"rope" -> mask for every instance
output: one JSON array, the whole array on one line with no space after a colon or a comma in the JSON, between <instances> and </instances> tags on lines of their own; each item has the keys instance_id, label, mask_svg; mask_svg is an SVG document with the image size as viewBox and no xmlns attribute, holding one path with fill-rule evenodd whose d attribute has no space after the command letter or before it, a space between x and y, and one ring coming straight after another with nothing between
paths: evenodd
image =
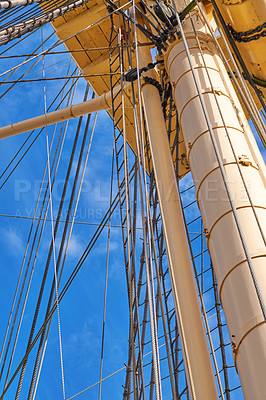
<instances>
[{"instance_id":1,"label":"rope","mask_svg":"<svg viewBox=\"0 0 266 400\"><path fill-rule=\"evenodd\" d=\"M40 290L39 295L31 328L27 346L27 350L30 347L32 340L36 324L45 285L49 267L53 249L53 242L51 242L44 272ZM75 153L80 130L81 122L81 118L80 118L74 141L74 142L70 159L66 176L65 182L61 199L57 216L57 219L54 230L54 236L56 237L59 224L58 220L59 221L65 197L69 179L70 174L73 163ZM27 363L27 359L26 359L22 368L17 390L16 396L15 400L18 400L20 393L23 380Z\"/></svg>"},{"instance_id":2,"label":"rope","mask_svg":"<svg viewBox=\"0 0 266 400\"><path fill-rule=\"evenodd\" d=\"M43 222L39 239L37 246L33 263L31 270L31 273L29 279L26 293L22 310L18 328L17 333L13 347L12 355L11 357L8 371L5 384L6 385L12 363L12 361L14 354L22 321L26 305L30 287L37 258L37 256L43 231L45 224L48 211L48 205L47 203L44 219L43 217ZM28 261L27 266L27 270L30 264L33 252L34 246L36 240L39 227L41 219L40 219L45 203L46 196L48 191L48 183L47 185L44 198L41 209L40 215L38 219L37 227L35 233L32 246L31 247L30 255ZM22 291L25 284L26 277L27 273L27 271L26 272L21 291L21 295L22 295ZM42 184L39 192L39 196L40 198L42 188ZM19 306L21 298L20 297L17 307L17 311ZM46 168L45 169L45 173L44 171L43 179L44 179ZM54 159L53 164L55 160L55 156ZM31 222L34 223L34 220ZM63 145L63 140L62 143Z\"/></svg>"},{"instance_id":3,"label":"rope","mask_svg":"<svg viewBox=\"0 0 266 400\"><path fill-rule=\"evenodd\" d=\"M63 260L59 278L58 282L58 286L60 285L63 270L69 245L70 240L74 222L75 217L79 201L82 186L84 178L87 163L89 154L90 152L91 144L95 128L95 126L97 114L96 113L96 117L95 117L91 135L84 165L78 193L77 197L74 211L69 232L67 243L65 249L64 259ZM50 318L49 324L47 330L45 342L42 353L39 369L35 385L33 397L33 400L35 399L36 391L39 378L41 369L42 362L44 357L47 342L50 330L51 322L52 321Z\"/></svg>"},{"instance_id":4,"label":"rope","mask_svg":"<svg viewBox=\"0 0 266 400\"><path fill-rule=\"evenodd\" d=\"M63 251L69 222L75 194L77 183L84 151L91 115L90 113L87 118L85 129L77 166L69 204L68 209L66 221L63 232L59 251L56 264L56 273L57 275L60 267L60 265ZM73 162L72 158L68 170L60 204L56 223L55 228L59 225L58 219L60 219L61 210L63 205L64 200L67 186ZM41 338L35 364L34 373L34 379L32 379L32 383L36 377L37 367L40 357L41 353L41 349L44 341L45 332L43 332ZM50 295L46 312L46 318L50 311L52 304L54 293L56 286L56 281L54 278L50 292ZM77 132L76 138L78 138L80 132L82 117L80 117ZM87 85L84 97L84 101L86 101L87 96L89 88ZM50 249L54 247L54 243L52 241ZM49 255L48 257L47 266L50 261ZM92 97L94 99L94 92ZM58 298L57 301L58 304Z\"/></svg>"},{"instance_id":5,"label":"rope","mask_svg":"<svg viewBox=\"0 0 266 400\"><path fill-rule=\"evenodd\" d=\"M144 232L144 253L146 270L147 280L147 290L149 306L151 335L152 339L153 362L156 396L157 400L162 400L162 394L160 374L160 368L158 352L157 331L156 321L155 317L156 313L154 301L154 291L152 275L152 256L150 235L150 231L146 229L144 198L145 196L146 213L148 220L148 226L150 226L150 218L148 202L148 198L146 177L146 173L144 170L145 166L144 145L143 125L141 104L139 104L140 125L141 131L139 129L136 107L135 101L133 104L136 133L136 139L138 159L138 168L140 187L140 196L141 206L142 224ZM135 4L133 0L133 15L134 37L136 45L136 57L137 71L139 71L138 42L137 39L135 7ZM140 87L141 89L139 73L138 76L138 94L140 100L141 98ZM143 195L142 182L142 178L140 164L140 160L142 164L144 188L144 193ZM148 235L150 259L148 256L147 247L148 249L147 236ZM142 136L141 138L140 132L141 132Z\"/></svg>"},{"instance_id":6,"label":"rope","mask_svg":"<svg viewBox=\"0 0 266 400\"><path fill-rule=\"evenodd\" d=\"M13 168L9 174L0 187L0 191L2 188L16 169L19 165L28 152L31 148L42 132L43 132L44 128L41 128L41 129L31 143L19 160ZM56 110L59 109L66 97L71 91L75 85L76 85L77 81L74 81L67 93L56 108ZM59 92L58 94L49 107L47 111L50 109L58 97L65 88L68 82L66 82L63 87ZM6 169L7 169L12 162L13 160L16 156L21 150L24 145L24 143L19 150L13 158ZM30 134L29 136L31 136L35 130L33 130ZM67 79L70 80L71 78ZM6 171L5 169L4 173Z\"/></svg>"},{"instance_id":7,"label":"rope","mask_svg":"<svg viewBox=\"0 0 266 400\"><path fill-rule=\"evenodd\" d=\"M48 180L50 201L51 223L51 229L53 245L54 274L54 278L56 286L56 303L58 323L59 348L60 350L60 359L61 373L62 383L63 399L65 400L66 396L65 395L65 383L63 361L63 355L61 333L61 329L59 308L58 299L58 290L57 275L56 264L55 243L55 239L53 221L53 211L52 198L51 175L50 165L49 150L49 143L47 121L47 108L46 87L44 81L43 88L44 100L44 104L46 120L46 124L45 129L46 133L47 155L47 160ZM28 399L31 400L33 389L33 385L31 384L28 395ZM42 57L43 76L45 79L45 64L44 57ZM41 40L43 44L43 29L41 29ZM35 380L33 377L32 381L35 382Z\"/></svg>"},{"instance_id":8,"label":"rope","mask_svg":"<svg viewBox=\"0 0 266 400\"><path fill-rule=\"evenodd\" d=\"M86 3L89 0L77 0L72 3L65 5L40 16L36 18L34 17L27 21L23 21L22 23L12 26L0 31L0 46L6 44L10 41L20 37L25 34L43 26L49 22L53 21L56 18L63 15L68 12L73 10L81 5Z\"/></svg>"},{"instance_id":9,"label":"rope","mask_svg":"<svg viewBox=\"0 0 266 400\"><path fill-rule=\"evenodd\" d=\"M33 60L37 57L44 55L50 51L51 50L64 43L73 38L79 34L87 30L103 21L111 15L112 15L116 12L121 10L126 7L130 4L132 4L131 1L130 1L125 4L120 7L119 7L114 11L110 12L109 15L107 15L101 18L95 22L89 25L77 32L65 39L60 41L58 41L49 48L38 54L33 56L30 58L22 62L15 67L13 67L4 72L0 74L0 77L11 71L15 70L21 66ZM0 53L1 55L4 53Z\"/></svg>"},{"instance_id":10,"label":"rope","mask_svg":"<svg viewBox=\"0 0 266 400\"><path fill-rule=\"evenodd\" d=\"M74 269L60 293L58 297L58 304L61 302L78 273L88 256L93 247L106 225L108 216L113 213L119 203L119 192L112 202L112 206L107 211L97 229L91 239L88 245L83 253ZM20 363L13 374L11 378L5 387L0 398L2 400L5 394L11 385L20 370L23 366L29 355L31 351L37 342L43 331L46 327L56 309L56 304L54 303L47 318L44 321L38 332L35 336L31 343L26 350L25 354ZM135 168L135 164L130 172ZM121 194L124 196L125 191ZM131 177L130 180L131 181L133 177ZM124 182L121 184L124 185Z\"/></svg>"},{"instance_id":11,"label":"rope","mask_svg":"<svg viewBox=\"0 0 266 400\"><path fill-rule=\"evenodd\" d=\"M49 81L53 81L64 80L68 78L68 76L55 76L57 77L49 78L43 78L29 79L9 81L1 83L2 84L8 84L25 83L42 82ZM110 74L111 73L106 73L98 74L97 73L93 74L81 75L74 76L74 78L79 79L87 78L92 77L98 77L114 75L118 75L118 73L114 73Z\"/></svg>"},{"instance_id":12,"label":"rope","mask_svg":"<svg viewBox=\"0 0 266 400\"><path fill-rule=\"evenodd\" d=\"M104 344L105 334L106 311L107 301L108 276L109 262L110 245L111 227L111 216L110 214L108 223L107 244L106 269L105 273L105 277L104 300L103 317L102 326L102 333L101 348L100 369L99 390L99 400L101 400L102 379L103 367ZM113 144L113 150L111 168L111 175L109 203L109 207L111 207L113 192L113 184L114 162L114 153L115 143L114 141ZM114 140L115 142L115 137L114 136Z\"/></svg>"},{"instance_id":13,"label":"rope","mask_svg":"<svg viewBox=\"0 0 266 400\"><path fill-rule=\"evenodd\" d=\"M5 357L6 358L12 336L13 330L22 296L23 290L25 283L29 266L33 252L34 245L36 240L42 213L48 189L48 183L47 185L37 225L27 265L19 299L18 302L12 327L8 344ZM36 251L35 257L32 268L25 297L23 306L22 308L20 320L18 325L17 332L8 369L6 377L5 384L6 385L12 363L13 358L23 317L28 295L34 270L41 238L42 232L41 232L39 240ZM32 223L29 234L28 241L30 240L31 235L39 201L42 190L44 180L46 172L47 164L46 164L39 193L37 202L34 213L34 218L32 219ZM42 230L43 231L46 220L48 210L48 206L47 204L45 215L43 219ZM61 135L60 133L58 140L53 162L52 169L55 161L57 150ZM24 264L28 248L27 246L24 254L23 263ZM64 137L62 141L61 150L64 142ZM64 91L63 90L62 97L63 98ZM55 174L56 176L57 166L56 168ZM53 139L51 143L52 146ZM59 163L60 156L58 160ZM55 129L54 132L55 135Z\"/></svg>"},{"instance_id":14,"label":"rope","mask_svg":"<svg viewBox=\"0 0 266 400\"><path fill-rule=\"evenodd\" d=\"M120 372L127 368L126 364L125 366L121 368L110 374L104 378L103 377L101 381L96 382L78 393L68 398L67 400L71 400L76 397L88 390L99 384L99 383L104 381L115 375ZM149 352L142 357L145 357L149 356L149 355L153 352ZM166 344L164 344L159 347L162 347Z\"/></svg>"}]
</instances>

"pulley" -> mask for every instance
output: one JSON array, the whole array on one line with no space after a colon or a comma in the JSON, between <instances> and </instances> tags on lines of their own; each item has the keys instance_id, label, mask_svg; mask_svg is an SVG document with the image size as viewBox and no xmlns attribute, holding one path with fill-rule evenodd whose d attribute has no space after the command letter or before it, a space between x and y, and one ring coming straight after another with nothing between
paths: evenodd
<instances>
[{"instance_id":1,"label":"pulley","mask_svg":"<svg viewBox=\"0 0 266 400\"><path fill-rule=\"evenodd\" d=\"M154 5L153 9L158 18L164 23L165 23L168 28L173 28L174 24L175 25L174 21L176 21L174 10L169 6L164 3L164 1L160 0L159 1L158 3Z\"/></svg>"}]
</instances>

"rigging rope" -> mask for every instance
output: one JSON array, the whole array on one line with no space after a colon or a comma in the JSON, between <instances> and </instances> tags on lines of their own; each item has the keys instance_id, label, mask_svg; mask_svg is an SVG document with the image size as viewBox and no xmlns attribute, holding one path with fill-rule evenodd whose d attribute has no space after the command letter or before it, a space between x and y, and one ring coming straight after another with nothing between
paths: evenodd
<instances>
[{"instance_id":1,"label":"rigging rope","mask_svg":"<svg viewBox=\"0 0 266 400\"><path fill-rule=\"evenodd\" d=\"M121 46L117 45L115 46L110 46L94 47L78 49L72 49L70 54L74 53L87 52L98 50L110 50L117 49ZM24 57L40 56L42 54L37 54L33 53L27 54L15 54L4 56L0 56L0 60L3 59L8 59ZM63 51L58 51L54 52L50 51L43 54L43 56L50 55L65 54L69 54L69 51L65 50L66 51L61 50ZM153 45L149 42L145 43L143 43L139 44L139 47L149 46L149 47ZM134 43L130 45L123 44L123 48L134 48Z\"/></svg>"},{"instance_id":2,"label":"rigging rope","mask_svg":"<svg viewBox=\"0 0 266 400\"><path fill-rule=\"evenodd\" d=\"M18 80L25 76L40 60L37 60L33 65L29 67L27 71L20 76L21 77L17 79L10 88L7 89L0 97L0 99L11 90L12 87L14 87ZM12 72L0 83L2 84L6 82L6 80L10 78L18 69L23 64L22 62L21 64L15 67L8 71L6 72ZM54 32L45 40L47 41L53 36ZM41 46L40 44L35 50L35 51L38 50ZM29 61L30 59L29 57L24 63L25 63ZM5 74L6 73L2 74L5 75Z\"/></svg>"},{"instance_id":3,"label":"rigging rope","mask_svg":"<svg viewBox=\"0 0 266 400\"><path fill-rule=\"evenodd\" d=\"M54 272L54 276L56 296L56 303L58 323L58 331L59 341L60 355L61 373L62 383L63 399L65 400L66 396L65 395L65 382L64 373L63 358L63 354L61 334L61 329L59 308L58 299L58 287L57 272L56 263L55 244L55 240L53 220L53 206L52 197L51 174L50 166L49 147L49 143L47 121L47 107L46 86L44 81L43 85L44 107L45 114L46 118L46 122L45 131L46 135L47 155L47 167L48 175L49 195L50 201L48 201L48 206L50 202L51 224L51 229L53 245L53 250ZM31 384L28 395L28 399L31 400L33 391L34 384ZM44 57L42 57L43 76L45 79L45 62ZM41 33L42 51L43 49L43 30L41 27ZM31 380L35 383L35 379Z\"/></svg>"},{"instance_id":4,"label":"rigging rope","mask_svg":"<svg viewBox=\"0 0 266 400\"><path fill-rule=\"evenodd\" d=\"M40 244L43 231L48 211L48 204L47 204L40 235L36 250L31 273L29 280L20 319L16 337L14 343L11 357L8 371L6 377L6 383L8 378L16 346L24 312L30 287L34 269L37 258L38 251ZM32 257L34 245L36 240L42 213L45 203L48 190L48 184L47 184L45 193L40 212L36 229L31 248L30 254L27 265L27 269L25 275L24 281L22 285L20 298L18 302L17 307L16 313L17 314L23 290L25 283L27 272ZM47 166L46 164L41 185L38 197L38 199L29 235L29 239L30 238L37 209L39 200L42 190L44 180ZM66 129L65 129L58 159L57 164L55 170L53 184L55 179L58 166L61 155L65 137ZM53 169L56 158L57 151L61 136L62 128L58 138L58 140L53 160L52 169ZM69 98L68 101L70 101L71 95L73 93L68 93ZM63 87L62 98L64 98L64 89ZM10 334L10 341L12 336L12 331ZM24 258L26 257L27 249L26 250ZM74 87L74 94L75 92L75 85ZM14 321L16 320L16 315L15 316ZM73 96L72 99L73 102ZM55 135L55 129L54 132Z\"/></svg>"},{"instance_id":5,"label":"rigging rope","mask_svg":"<svg viewBox=\"0 0 266 400\"><path fill-rule=\"evenodd\" d=\"M113 213L119 203L119 192L113 200L110 208L108 209L86 248L79 260L67 281L60 293L58 297L58 303L60 304L66 293L73 282L78 273L94 246L97 240L101 234L107 223L109 215ZM6 385L1 395L0 400L2 400L4 396L27 359L29 355L32 350L51 319L53 314L56 309L56 304L54 303L49 314L41 326L39 330L33 339L30 345L26 350L25 354L22 359L9 381ZM131 168L130 175L135 167L135 165ZM121 184L124 186L124 180ZM125 190L122 194L124 196L125 194ZM134 178L131 176L130 181Z\"/></svg>"},{"instance_id":6,"label":"rigging rope","mask_svg":"<svg viewBox=\"0 0 266 400\"><path fill-rule=\"evenodd\" d=\"M51 242L46 263L42 281L37 302L33 320L28 341L26 352L26 354L31 345L36 324L43 295L45 285L49 267L53 249L53 242ZM74 141L70 158L67 171L65 182L57 216L57 220L55 225L54 232L55 238L58 230L60 216L62 211L63 206L67 188L72 167L75 153L76 151L77 143L80 131L82 117L80 117L79 122ZM18 400L20 395L23 380L27 364L28 358L26 358L22 368L18 384L17 389L15 400Z\"/></svg>"},{"instance_id":7,"label":"rigging rope","mask_svg":"<svg viewBox=\"0 0 266 400\"><path fill-rule=\"evenodd\" d=\"M97 113L96 113L89 143L85 161L80 182L78 193L74 210L70 228L69 230L68 239L65 248L64 256L58 282L58 286L60 285L63 270L65 263L67 253L69 246L70 241L75 218L78 205L81 192L81 190L84 178L88 159L91 147L92 140L94 133L97 116ZM46 349L46 345L48 338L50 330L52 319L50 319L47 329L46 337L44 346L42 352L40 364L38 374L36 380L34 391L32 399L34 400L35 398L37 387L41 369L42 362L44 357L44 354ZM67 221L59 221L64 223Z\"/></svg>"},{"instance_id":8,"label":"rigging rope","mask_svg":"<svg viewBox=\"0 0 266 400\"><path fill-rule=\"evenodd\" d=\"M85 146L91 115L90 113L87 118L85 129L77 166L76 169L75 176L68 208L67 216L63 232L56 264L56 275L58 274L65 243L66 236L74 199L79 174ZM59 208L56 222L55 227L55 234L58 227L61 213L65 197L66 191L73 162L73 158L71 157L68 170L66 176L66 180L64 186ZM37 372L37 368L40 360L41 352L45 336L45 331L43 331L41 337L37 354L34 368L32 381L29 393L32 393ZM45 317L46 318L49 314L51 307L56 286L56 281L57 280L53 279ZM78 126L77 130L77 134L75 139L78 138L80 129L81 127L82 117L80 117ZM85 92L84 101L86 101L87 96L89 88L88 85ZM49 266L50 258L50 250L49 252L47 266ZM50 248L54 249L54 243L51 241ZM55 302L58 304L58 295ZM31 396L29 394L29 400L30 400ZM94 99L94 92L92 97Z\"/></svg>"},{"instance_id":9,"label":"rigging rope","mask_svg":"<svg viewBox=\"0 0 266 400\"><path fill-rule=\"evenodd\" d=\"M38 17L34 17L27 21L24 21L19 24L6 28L0 31L0 46L6 44L10 41L20 37L25 34L43 26L49 22L53 21L56 17L62 16L66 13L76 8L90 0L77 0L72 3L69 3L57 8L42 15Z\"/></svg>"},{"instance_id":10,"label":"rigging rope","mask_svg":"<svg viewBox=\"0 0 266 400\"><path fill-rule=\"evenodd\" d=\"M0 189L0 191L10 177L14 172L28 152L40 135L43 132L44 128L41 128L39 132L38 132L36 136L26 150L9 174L2 184L1 183ZM26 143L28 139L35 131L36 130L33 130L23 144L19 149L8 165L5 169L1 176L4 174L12 163L15 158L19 153L22 149ZM61 93L65 88L67 84L72 78L73 77L70 77L60 90L57 95L53 101L50 105L47 111L51 108ZM62 99L56 109L57 110L59 109L66 97L77 83L77 79L75 79L72 84L70 88L66 94ZM75 72L74 70L73 75Z\"/></svg>"},{"instance_id":11,"label":"rigging rope","mask_svg":"<svg viewBox=\"0 0 266 400\"><path fill-rule=\"evenodd\" d=\"M71 400L76 397L95 386L99 384L100 382L101 381L98 381L86 388L80 392L68 398L67 400ZM125 366L121 368L110 374L104 378L102 378L101 382L105 381L106 380L115 375L123 370L127 368L126 364ZM151 352L149 352L145 354L144 353L143 357L146 357L153 353ZM163 344L159 347L162 347L166 344Z\"/></svg>"},{"instance_id":12,"label":"rigging rope","mask_svg":"<svg viewBox=\"0 0 266 400\"><path fill-rule=\"evenodd\" d=\"M18 325L17 332L14 344L13 343L13 348L8 369L6 376L5 382L5 386L6 386L13 359L14 354L22 321L30 287L36 260L40 242L42 232L41 232L37 248L35 257L30 276L27 289L25 296L24 303L22 308L20 320ZM48 185L47 184L45 195L43 201L41 211L38 220L38 222L34 237L26 270L24 280L22 285L21 292L18 302L13 323L7 348L5 358L6 358L11 339L16 319L20 304L28 270L33 252L33 247L36 239L39 226L41 218L43 208L45 204L45 200L48 189ZM46 171L47 166L46 164L41 185L36 206L35 209L34 216L30 230L28 240L29 243L37 211L37 209L41 193ZM43 230L48 210L48 204L46 208L46 213L43 221L42 230ZM28 248L27 244L23 260L22 268L25 261ZM55 153L53 163L55 162L56 152ZM60 136L62 135L59 135L58 142L59 144ZM1 375L4 367L4 362L1 373ZM63 146L63 140L61 146Z\"/></svg>"},{"instance_id":13,"label":"rigging rope","mask_svg":"<svg viewBox=\"0 0 266 400\"><path fill-rule=\"evenodd\" d=\"M155 301L153 281L151 240L150 239L150 232L151 220L149 206L149 200L147 190L147 186L145 166L143 123L141 105L139 101L140 129L137 113L135 100L133 104L136 134L136 138L138 161L138 170L140 186L140 198L141 204L142 224L144 232L144 251L147 281L147 290L149 306L151 335L152 339L153 359L153 365L156 395L157 400L162 400L162 394L160 374L160 366L158 350L158 346L157 331ZM139 72L138 42L137 37L137 26L135 10L135 4L133 0L133 18L130 20L133 22L134 32L134 36L136 47L136 57L137 69ZM138 95L140 100L141 98L140 87L141 89L140 80L140 76L138 73ZM142 186L144 182L144 194ZM149 256L147 250L149 247ZM145 210L146 211L146 218L145 216ZM146 223L146 219L147 217L147 225ZM148 238L148 244L147 241L147 236Z\"/></svg>"},{"instance_id":14,"label":"rigging rope","mask_svg":"<svg viewBox=\"0 0 266 400\"><path fill-rule=\"evenodd\" d=\"M111 229L111 216L110 214L108 223L107 244L106 266L105 275L104 300L102 327L101 350L100 363L99 396L99 400L101 400L102 379L103 367L104 350L105 332L106 315L107 299L108 278L109 264L110 245ZM113 150L111 166L110 190L109 203L109 207L111 206L113 194L113 183L114 175L113 177L114 169L114 148L115 144L114 143L115 139L114 137L113 144Z\"/></svg>"},{"instance_id":15,"label":"rigging rope","mask_svg":"<svg viewBox=\"0 0 266 400\"><path fill-rule=\"evenodd\" d=\"M8 70L0 74L0 77L6 74L7 73L11 72L16 69L30 61L49 52L49 51L62 44L73 38L77 35L98 24L102 21L103 21L111 15L112 15L116 12L121 10L126 7L130 4L133 4L129 1L123 5L122 6L117 8L113 12L109 11L109 15L107 15L101 18L93 23L90 24L84 28L65 39L60 41L58 41L49 48L38 54L22 62L15 67L11 68ZM1 52L0 55L1 55L5 52ZM9 49L13 47L12 45ZM55 33L54 31L53 34ZM16 45L15 43L14 46Z\"/></svg>"}]
</instances>

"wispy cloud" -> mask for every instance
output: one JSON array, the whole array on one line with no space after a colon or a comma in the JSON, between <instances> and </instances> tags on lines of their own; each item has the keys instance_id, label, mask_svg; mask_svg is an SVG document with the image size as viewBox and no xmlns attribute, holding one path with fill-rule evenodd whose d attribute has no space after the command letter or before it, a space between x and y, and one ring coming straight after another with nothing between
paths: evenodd
<instances>
[{"instance_id":1,"label":"wispy cloud","mask_svg":"<svg viewBox=\"0 0 266 400\"><path fill-rule=\"evenodd\" d=\"M82 243L82 242L78 236L74 234L72 234L69 244L68 249L68 256L72 257L76 257L80 256L83 252L85 247Z\"/></svg>"},{"instance_id":2,"label":"wispy cloud","mask_svg":"<svg viewBox=\"0 0 266 400\"><path fill-rule=\"evenodd\" d=\"M1 233L2 239L5 243L5 245L9 247L14 251L19 254L23 252L25 248L25 245L23 241L22 237L18 231L13 229L14 228L9 228L5 229L2 229L2 235Z\"/></svg>"}]
</instances>

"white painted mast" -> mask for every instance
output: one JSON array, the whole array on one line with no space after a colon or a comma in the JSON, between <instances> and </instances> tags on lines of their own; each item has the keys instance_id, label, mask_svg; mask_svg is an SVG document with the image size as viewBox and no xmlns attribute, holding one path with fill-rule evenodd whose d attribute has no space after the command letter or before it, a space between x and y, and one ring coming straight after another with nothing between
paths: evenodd
<instances>
[{"instance_id":1,"label":"white painted mast","mask_svg":"<svg viewBox=\"0 0 266 400\"><path fill-rule=\"evenodd\" d=\"M223 75L220 70L219 55L208 33L199 13L193 19L194 28L189 20L179 26L183 37L170 46L165 55L165 65L171 80L180 123L186 146L189 164L193 175L197 199L204 221L208 246L214 265L218 282L220 296L231 336L236 367L239 374L246 399L257 400L266 398L266 330L265 315L266 293L266 270L265 266L266 254L265 240L266 224L266 206L265 167L256 156L257 151L250 146L252 133L247 125L244 127L237 112L240 106L227 89L231 84L229 78Z\"/></svg>"},{"instance_id":2,"label":"white painted mast","mask_svg":"<svg viewBox=\"0 0 266 400\"><path fill-rule=\"evenodd\" d=\"M151 84L147 83L142 86L142 92L143 104L146 118L151 152L164 230L173 294L185 365L191 399L198 399L213 400L218 399L218 395L207 341L200 307L194 274L183 217L181 202L171 155L165 122L162 110L160 96L157 88ZM149 49L141 46L138 50L140 69L152 61ZM156 79L155 71L150 71L146 75Z\"/></svg>"}]
</instances>

